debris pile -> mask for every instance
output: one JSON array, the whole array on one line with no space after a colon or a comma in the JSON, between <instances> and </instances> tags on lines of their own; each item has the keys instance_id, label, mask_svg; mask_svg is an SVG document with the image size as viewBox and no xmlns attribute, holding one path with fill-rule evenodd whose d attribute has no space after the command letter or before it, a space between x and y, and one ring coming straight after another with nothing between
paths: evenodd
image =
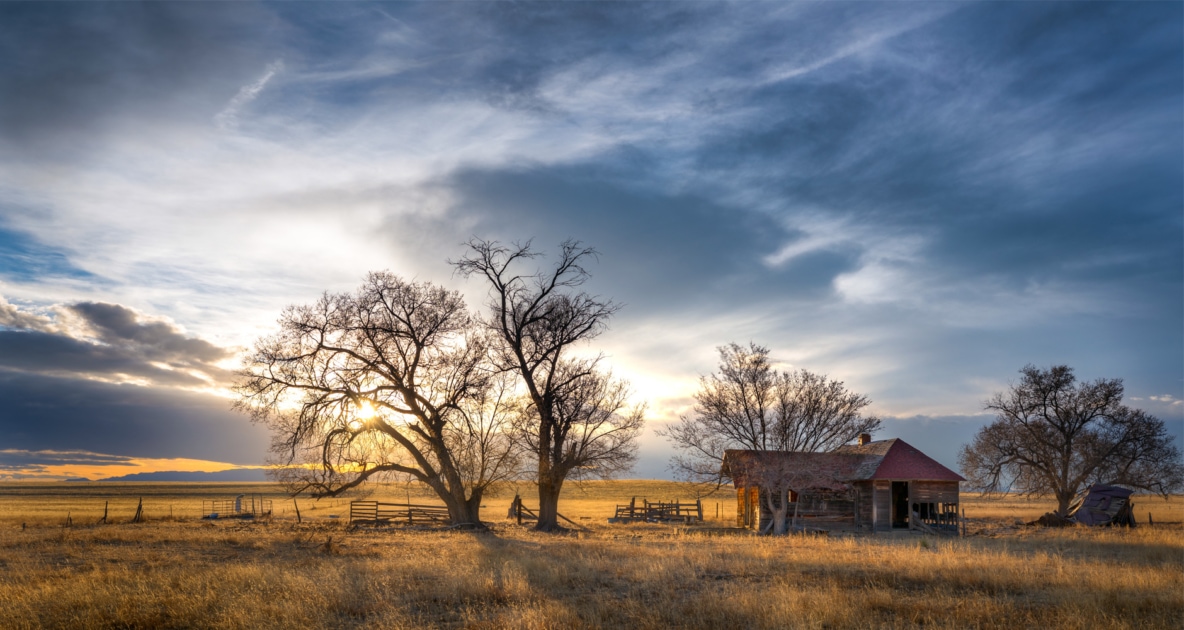
<instances>
[{"instance_id":1,"label":"debris pile","mask_svg":"<svg viewBox=\"0 0 1184 630\"><path fill-rule=\"evenodd\" d=\"M1037 525L1047 527L1064 527L1076 524L1067 518L1058 515L1052 512L1050 512L1033 521L1026 524L1030 526Z\"/></svg>"},{"instance_id":2,"label":"debris pile","mask_svg":"<svg viewBox=\"0 0 1184 630\"><path fill-rule=\"evenodd\" d=\"M1062 527L1077 524L1092 526L1110 526L1114 525L1134 527L1136 524L1133 511L1133 504L1129 499L1134 491L1118 486L1097 484L1088 488L1070 507L1066 516L1062 517L1053 513L1048 513L1027 525L1037 525L1049 527Z\"/></svg>"}]
</instances>

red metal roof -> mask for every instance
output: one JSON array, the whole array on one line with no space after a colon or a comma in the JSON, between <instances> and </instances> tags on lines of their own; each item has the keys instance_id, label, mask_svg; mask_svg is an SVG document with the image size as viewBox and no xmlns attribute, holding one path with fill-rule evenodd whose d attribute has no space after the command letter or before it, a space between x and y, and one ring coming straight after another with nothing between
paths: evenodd
<instances>
[{"instance_id":1,"label":"red metal roof","mask_svg":"<svg viewBox=\"0 0 1184 630\"><path fill-rule=\"evenodd\" d=\"M962 477L900 439L891 439L860 445L846 445L830 453L736 450L725 451L722 473L732 479L735 486L762 485L775 478L801 487L838 488L846 482L877 479L888 480L963 481Z\"/></svg>"},{"instance_id":2,"label":"red metal roof","mask_svg":"<svg viewBox=\"0 0 1184 630\"><path fill-rule=\"evenodd\" d=\"M892 439L859 446L849 445L841 447L837 452L858 453L864 450L883 454L878 466L870 474L864 473L863 479L919 480L936 481L965 481L965 479L900 439Z\"/></svg>"}]
</instances>

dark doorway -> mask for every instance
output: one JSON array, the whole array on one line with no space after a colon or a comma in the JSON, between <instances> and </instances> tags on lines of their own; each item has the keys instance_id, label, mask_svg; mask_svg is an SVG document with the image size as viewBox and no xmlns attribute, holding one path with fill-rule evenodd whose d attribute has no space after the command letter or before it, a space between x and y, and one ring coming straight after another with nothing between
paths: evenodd
<instances>
[{"instance_id":1,"label":"dark doorway","mask_svg":"<svg viewBox=\"0 0 1184 630\"><path fill-rule=\"evenodd\" d=\"M907 528L909 523L908 518L909 503L908 492L908 482L901 482L893 481L891 487L892 511L892 528Z\"/></svg>"}]
</instances>

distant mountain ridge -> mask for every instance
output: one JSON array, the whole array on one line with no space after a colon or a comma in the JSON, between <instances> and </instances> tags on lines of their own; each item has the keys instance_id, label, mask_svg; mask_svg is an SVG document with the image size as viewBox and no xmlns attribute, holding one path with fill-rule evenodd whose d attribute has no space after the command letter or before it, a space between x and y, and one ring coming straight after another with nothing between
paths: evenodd
<instances>
[{"instance_id":1,"label":"distant mountain ridge","mask_svg":"<svg viewBox=\"0 0 1184 630\"><path fill-rule=\"evenodd\" d=\"M239 468L213 472L191 471L162 471L138 473L100 479L97 481L122 482L150 481L155 482L246 482L267 481L265 470L252 468Z\"/></svg>"}]
</instances>

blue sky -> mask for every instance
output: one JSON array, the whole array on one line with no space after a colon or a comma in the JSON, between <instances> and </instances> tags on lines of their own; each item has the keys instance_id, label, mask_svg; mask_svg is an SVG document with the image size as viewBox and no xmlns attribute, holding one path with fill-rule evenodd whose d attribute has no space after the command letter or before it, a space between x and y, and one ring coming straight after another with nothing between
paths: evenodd
<instances>
[{"instance_id":1,"label":"blue sky","mask_svg":"<svg viewBox=\"0 0 1184 630\"><path fill-rule=\"evenodd\" d=\"M651 431L689 411L698 376L714 370L716 345L752 340L770 347L779 363L825 373L870 397L887 426L879 437L902 437L953 467L958 449L987 420L982 401L1011 382L1025 364L1074 366L1080 378L1125 378L1128 403L1150 411L1184 434L1184 34L1181 3L340 3L5 3L0 6L0 464L0 476L125 473L188 462L190 467L261 464L267 435L229 410L225 390L242 349L269 330L283 306L356 286L367 271L382 269L459 289L478 307L483 287L454 277L448 264L469 237L528 240L549 251L570 236L601 250L591 289L626 305L595 345L652 411L636 476L663 477L670 448Z\"/></svg>"}]
</instances>

